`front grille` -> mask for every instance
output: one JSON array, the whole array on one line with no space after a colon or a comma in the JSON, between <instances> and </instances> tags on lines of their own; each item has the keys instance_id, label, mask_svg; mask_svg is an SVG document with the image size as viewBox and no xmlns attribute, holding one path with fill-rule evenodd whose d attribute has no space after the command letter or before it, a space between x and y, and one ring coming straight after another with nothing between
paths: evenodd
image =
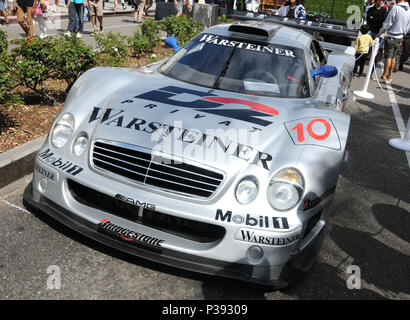
<instances>
[{"instance_id":1,"label":"front grille","mask_svg":"<svg viewBox=\"0 0 410 320\"><path fill-rule=\"evenodd\" d=\"M92 152L92 162L95 167L127 178L140 183L151 186L182 194L196 197L207 198L211 197L221 185L224 178L223 174L212 170L190 164L164 156L153 155L151 150L131 145L113 142L110 143L97 141L94 145Z\"/></svg>"},{"instance_id":2,"label":"front grille","mask_svg":"<svg viewBox=\"0 0 410 320\"><path fill-rule=\"evenodd\" d=\"M224 236L226 231L223 227L215 225L169 215L152 209L144 208L139 216L139 206L122 201L121 197L117 198L112 197L76 182L70 179L67 180L68 189L75 200L87 206L149 227L178 236L183 238L202 243L212 243L221 240Z\"/></svg>"}]
</instances>

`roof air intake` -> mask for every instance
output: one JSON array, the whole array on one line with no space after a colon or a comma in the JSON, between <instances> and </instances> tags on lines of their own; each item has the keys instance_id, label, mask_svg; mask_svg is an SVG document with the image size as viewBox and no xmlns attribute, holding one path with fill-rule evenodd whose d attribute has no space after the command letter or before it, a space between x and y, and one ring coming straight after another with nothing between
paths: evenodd
<instances>
[{"instance_id":1,"label":"roof air intake","mask_svg":"<svg viewBox=\"0 0 410 320\"><path fill-rule=\"evenodd\" d=\"M244 33L259 36L268 37L270 36L268 31L265 29L249 26L238 24L234 24L229 27L228 31L233 32Z\"/></svg>"}]
</instances>

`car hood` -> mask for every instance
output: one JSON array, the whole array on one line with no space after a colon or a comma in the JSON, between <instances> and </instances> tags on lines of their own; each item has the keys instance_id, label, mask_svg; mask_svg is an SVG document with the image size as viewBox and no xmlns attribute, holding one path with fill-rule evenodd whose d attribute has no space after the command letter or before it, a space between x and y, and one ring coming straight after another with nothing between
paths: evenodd
<instances>
[{"instance_id":1,"label":"car hood","mask_svg":"<svg viewBox=\"0 0 410 320\"><path fill-rule=\"evenodd\" d=\"M66 102L66 106L73 114L80 115L79 127L88 132L92 141L101 140L115 141L141 147L207 165L229 173L243 170L250 165L269 173L275 165L300 161L300 154L307 151L305 146L316 146L319 152L341 152L344 147L347 130L338 133L337 127L346 127L346 117L327 108L323 103L310 99L282 99L250 95L209 89L168 78L149 67L140 69L96 68L83 75L76 83ZM305 133L305 141L300 142L300 131L298 137L298 126L308 126L313 119L325 119L331 126L332 133L325 140L313 139ZM321 129L318 121L316 135L322 137Z\"/></svg>"}]
</instances>

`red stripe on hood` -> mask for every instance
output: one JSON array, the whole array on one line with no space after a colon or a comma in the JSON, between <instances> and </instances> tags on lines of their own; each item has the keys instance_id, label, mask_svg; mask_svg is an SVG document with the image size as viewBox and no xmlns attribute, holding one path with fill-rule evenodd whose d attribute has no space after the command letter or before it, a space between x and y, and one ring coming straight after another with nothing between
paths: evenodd
<instances>
[{"instance_id":1,"label":"red stripe on hood","mask_svg":"<svg viewBox=\"0 0 410 320\"><path fill-rule=\"evenodd\" d=\"M203 99L210 101L226 104L234 103L248 106L253 110L262 112L274 115L279 115L279 112L275 109L269 106L262 104L246 100L232 98L218 97L204 97Z\"/></svg>"}]
</instances>

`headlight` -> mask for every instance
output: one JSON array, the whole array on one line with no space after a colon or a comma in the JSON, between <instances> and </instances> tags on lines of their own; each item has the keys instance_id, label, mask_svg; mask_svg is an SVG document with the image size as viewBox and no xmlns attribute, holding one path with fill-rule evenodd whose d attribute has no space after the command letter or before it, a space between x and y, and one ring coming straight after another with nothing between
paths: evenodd
<instances>
[{"instance_id":1,"label":"headlight","mask_svg":"<svg viewBox=\"0 0 410 320\"><path fill-rule=\"evenodd\" d=\"M236 188L236 192L235 193L237 201L242 204L248 204L252 202L256 197L258 192L258 183L256 178L251 176L248 176L241 180L238 184Z\"/></svg>"},{"instance_id":2,"label":"headlight","mask_svg":"<svg viewBox=\"0 0 410 320\"><path fill-rule=\"evenodd\" d=\"M76 139L73 146L73 151L74 155L78 157L82 155L86 149L88 144L88 137L83 133L76 138Z\"/></svg>"},{"instance_id":3,"label":"headlight","mask_svg":"<svg viewBox=\"0 0 410 320\"><path fill-rule=\"evenodd\" d=\"M291 168L287 168L280 171L273 177L268 188L268 192L267 194L269 202L275 210L283 211L288 210L295 206L299 201L303 193L304 187L303 176L295 169Z\"/></svg>"},{"instance_id":4,"label":"headlight","mask_svg":"<svg viewBox=\"0 0 410 320\"><path fill-rule=\"evenodd\" d=\"M73 131L74 127L74 120L73 116L69 113L64 113L61 117L57 122L54 127L51 134L51 141L53 145L57 148L62 148L66 144L70 137Z\"/></svg>"}]
</instances>

